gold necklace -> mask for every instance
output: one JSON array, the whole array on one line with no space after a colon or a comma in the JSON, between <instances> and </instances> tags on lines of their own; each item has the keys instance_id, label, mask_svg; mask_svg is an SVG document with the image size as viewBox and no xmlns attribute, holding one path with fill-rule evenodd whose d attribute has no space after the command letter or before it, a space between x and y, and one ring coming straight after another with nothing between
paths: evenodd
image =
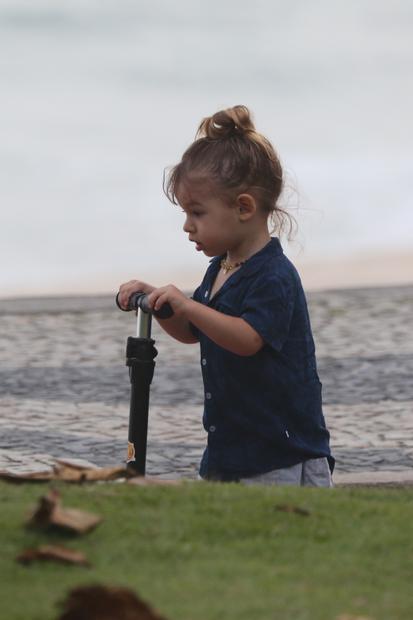
<instances>
[{"instance_id":1,"label":"gold necklace","mask_svg":"<svg viewBox=\"0 0 413 620\"><path fill-rule=\"evenodd\" d=\"M221 260L220 265L226 275L229 271L230 271L238 267L246 262L245 260L232 264L228 262L225 258Z\"/></svg>"}]
</instances>

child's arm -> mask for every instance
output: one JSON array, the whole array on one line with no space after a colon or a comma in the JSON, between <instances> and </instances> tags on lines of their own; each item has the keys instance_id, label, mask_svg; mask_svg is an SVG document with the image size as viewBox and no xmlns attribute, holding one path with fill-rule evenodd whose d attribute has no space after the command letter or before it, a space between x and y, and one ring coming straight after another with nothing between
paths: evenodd
<instances>
[{"instance_id":1,"label":"child's arm","mask_svg":"<svg viewBox=\"0 0 413 620\"><path fill-rule=\"evenodd\" d=\"M251 356L258 352L263 347L264 342L260 335L242 318L230 316L188 298L185 312L185 316L191 322L208 337L221 347L233 353L243 356Z\"/></svg>"},{"instance_id":2,"label":"child's arm","mask_svg":"<svg viewBox=\"0 0 413 620\"><path fill-rule=\"evenodd\" d=\"M176 317L159 321L163 328L174 337L183 342L196 342L189 326L189 321L193 324L208 337L221 347L233 353L243 356L255 355L265 343L261 337L244 319L227 315L186 297L179 289L172 285L153 290L148 299L150 305L156 309L160 309L164 302L169 302L175 313ZM176 320L176 327L180 330L179 334L183 336L186 340L178 338L173 328L170 332L167 328L168 322Z\"/></svg>"},{"instance_id":3,"label":"child's arm","mask_svg":"<svg viewBox=\"0 0 413 620\"><path fill-rule=\"evenodd\" d=\"M184 316L178 316L174 315L173 317L166 319L160 319L157 317L155 317L160 326L171 336L177 340L183 343L188 344L197 343L199 339L195 336L190 327L189 322Z\"/></svg>"}]
</instances>

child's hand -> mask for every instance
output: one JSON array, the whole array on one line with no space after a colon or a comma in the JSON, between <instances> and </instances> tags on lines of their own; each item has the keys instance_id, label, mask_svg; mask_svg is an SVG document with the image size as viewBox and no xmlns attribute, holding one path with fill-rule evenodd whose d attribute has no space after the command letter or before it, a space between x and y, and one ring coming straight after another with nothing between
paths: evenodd
<instances>
[{"instance_id":1,"label":"child's hand","mask_svg":"<svg viewBox=\"0 0 413 620\"><path fill-rule=\"evenodd\" d=\"M190 301L178 288L171 284L166 286L155 289L153 289L148 298L149 306L155 310L159 310L166 301L171 305L175 315L179 316L184 314L185 305Z\"/></svg>"},{"instance_id":2,"label":"child's hand","mask_svg":"<svg viewBox=\"0 0 413 620\"><path fill-rule=\"evenodd\" d=\"M146 294L149 294L157 288L142 281L132 280L128 282L123 284L119 288L119 293L118 300L122 308L127 309L129 299L133 293L138 292L142 292Z\"/></svg>"}]
</instances>

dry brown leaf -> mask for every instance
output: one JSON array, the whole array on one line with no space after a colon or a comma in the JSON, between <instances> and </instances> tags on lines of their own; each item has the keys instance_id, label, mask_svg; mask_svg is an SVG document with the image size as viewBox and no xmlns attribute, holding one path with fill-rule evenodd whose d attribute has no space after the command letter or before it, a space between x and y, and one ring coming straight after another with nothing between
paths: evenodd
<instances>
[{"instance_id":1,"label":"dry brown leaf","mask_svg":"<svg viewBox=\"0 0 413 620\"><path fill-rule=\"evenodd\" d=\"M85 566L91 566L84 554L78 551L72 550L62 546L50 545L44 545L39 547L25 550L16 558L20 563L29 564L36 560L49 561L53 561L61 563Z\"/></svg>"},{"instance_id":2,"label":"dry brown leaf","mask_svg":"<svg viewBox=\"0 0 413 620\"><path fill-rule=\"evenodd\" d=\"M61 459L57 459L53 468L48 471L37 472L22 474L14 474L6 471L0 472L0 478L8 481L17 483L28 482L44 482L56 480L67 482L80 483L86 482L109 481L123 478L139 486L156 485L170 485L172 486L181 484L181 480L162 479L155 477L142 476L138 474L130 467L119 466L102 468L90 467Z\"/></svg>"},{"instance_id":3,"label":"dry brown leaf","mask_svg":"<svg viewBox=\"0 0 413 620\"><path fill-rule=\"evenodd\" d=\"M374 618L366 616L358 616L360 615L355 616L350 614L345 614L336 617L336 620L374 620Z\"/></svg>"},{"instance_id":4,"label":"dry brown leaf","mask_svg":"<svg viewBox=\"0 0 413 620\"><path fill-rule=\"evenodd\" d=\"M88 469L92 468L97 466L92 463L83 459L73 458L65 458L61 457L55 459L56 463L66 466L81 470Z\"/></svg>"},{"instance_id":5,"label":"dry brown leaf","mask_svg":"<svg viewBox=\"0 0 413 620\"><path fill-rule=\"evenodd\" d=\"M19 474L13 473L6 471L0 471L0 479L10 482L18 483L35 482L49 482L52 478L52 473L49 471L36 472L24 474Z\"/></svg>"},{"instance_id":6,"label":"dry brown leaf","mask_svg":"<svg viewBox=\"0 0 413 620\"><path fill-rule=\"evenodd\" d=\"M110 587L99 585L85 586L78 587L69 592L67 599L63 604L63 611L57 620L167 620L138 597L135 593L128 589L117 587Z\"/></svg>"},{"instance_id":7,"label":"dry brown leaf","mask_svg":"<svg viewBox=\"0 0 413 620\"><path fill-rule=\"evenodd\" d=\"M51 490L47 496L41 497L36 508L27 521L27 526L37 528L47 528L52 527L78 534L84 534L95 528L103 519L99 516L93 514L82 510L71 508L62 508L59 491Z\"/></svg>"},{"instance_id":8,"label":"dry brown leaf","mask_svg":"<svg viewBox=\"0 0 413 620\"><path fill-rule=\"evenodd\" d=\"M128 484L131 484L139 486L165 485L170 486L177 486L182 484L182 480L172 479L162 479L154 477L142 476L136 476L128 480Z\"/></svg>"},{"instance_id":9,"label":"dry brown leaf","mask_svg":"<svg viewBox=\"0 0 413 620\"><path fill-rule=\"evenodd\" d=\"M84 468L74 467L70 465L59 465L54 468L55 479L71 482L107 481L114 480L120 478L128 478L132 476L131 471L122 466L102 468Z\"/></svg>"},{"instance_id":10,"label":"dry brown leaf","mask_svg":"<svg viewBox=\"0 0 413 620\"><path fill-rule=\"evenodd\" d=\"M110 467L104 468L88 467L60 460L58 460L56 465L48 471L37 472L17 474L5 471L0 471L0 478L12 482L33 482L59 480L69 482L109 481L121 478L130 478L136 476L136 473L132 470L123 466Z\"/></svg>"},{"instance_id":11,"label":"dry brown leaf","mask_svg":"<svg viewBox=\"0 0 413 620\"><path fill-rule=\"evenodd\" d=\"M277 510L289 513L294 513L303 516L308 516L311 514L309 510L297 506L291 505L286 504L284 505L276 505L276 510Z\"/></svg>"}]
</instances>

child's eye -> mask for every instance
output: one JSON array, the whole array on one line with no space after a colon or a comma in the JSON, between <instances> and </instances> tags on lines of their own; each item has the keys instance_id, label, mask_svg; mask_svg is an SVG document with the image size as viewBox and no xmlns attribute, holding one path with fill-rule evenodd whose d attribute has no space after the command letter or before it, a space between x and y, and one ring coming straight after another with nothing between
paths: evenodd
<instances>
[{"instance_id":1,"label":"child's eye","mask_svg":"<svg viewBox=\"0 0 413 620\"><path fill-rule=\"evenodd\" d=\"M188 212L183 209L182 208L182 213L188 214L190 216L198 217L203 215L203 212L197 211L192 211L188 213Z\"/></svg>"}]
</instances>

